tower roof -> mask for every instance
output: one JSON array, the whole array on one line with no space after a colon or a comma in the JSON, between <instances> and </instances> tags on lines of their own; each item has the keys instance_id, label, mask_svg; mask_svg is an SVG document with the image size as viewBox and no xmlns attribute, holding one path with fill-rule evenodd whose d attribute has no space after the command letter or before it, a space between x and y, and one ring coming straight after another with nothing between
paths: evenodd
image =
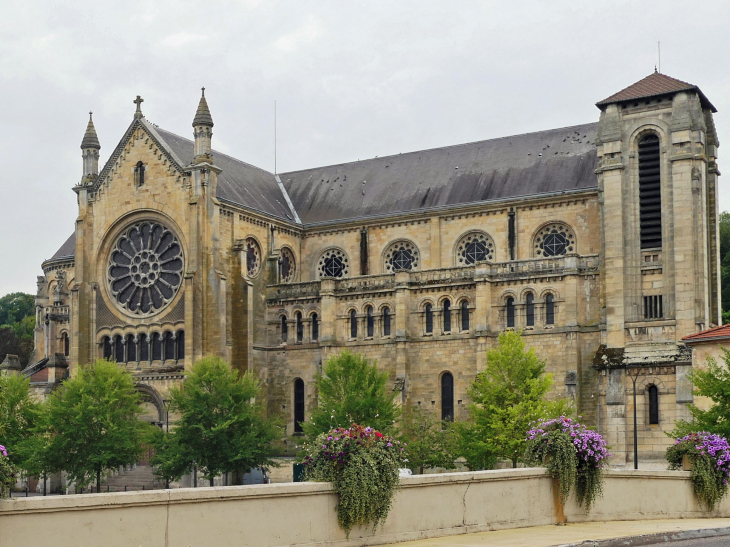
<instances>
[{"instance_id":1,"label":"tower roof","mask_svg":"<svg viewBox=\"0 0 730 547\"><path fill-rule=\"evenodd\" d=\"M93 113L89 112L90 118L87 127L86 131L82 140L81 149L93 148L97 149L97 150L101 148L94 125L92 119L92 114Z\"/></svg>"},{"instance_id":2,"label":"tower roof","mask_svg":"<svg viewBox=\"0 0 730 547\"><path fill-rule=\"evenodd\" d=\"M601 101L595 104L600 108L603 106L614 103L624 102L677 93L683 91L693 91L697 92L702 102L703 107L709 108L714 112L718 111L714 107L697 86L671 77L655 71L655 72L633 84Z\"/></svg>"},{"instance_id":3,"label":"tower roof","mask_svg":"<svg viewBox=\"0 0 730 547\"><path fill-rule=\"evenodd\" d=\"M192 123L193 127L200 125L208 126L213 128L214 125L211 114L208 107L206 99L204 93L205 88L203 86L202 90L202 94L194 119Z\"/></svg>"}]
</instances>

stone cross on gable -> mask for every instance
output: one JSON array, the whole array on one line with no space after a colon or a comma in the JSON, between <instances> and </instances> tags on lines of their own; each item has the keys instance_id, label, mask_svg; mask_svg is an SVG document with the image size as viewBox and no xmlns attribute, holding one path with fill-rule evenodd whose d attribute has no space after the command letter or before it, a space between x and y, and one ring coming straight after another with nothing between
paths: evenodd
<instances>
[{"instance_id":1,"label":"stone cross on gable","mask_svg":"<svg viewBox=\"0 0 730 547\"><path fill-rule=\"evenodd\" d=\"M134 116L138 118L143 116L141 109L141 103L144 102L144 98L143 100L140 95L137 95L136 99L132 102L137 105L137 109Z\"/></svg>"}]
</instances>

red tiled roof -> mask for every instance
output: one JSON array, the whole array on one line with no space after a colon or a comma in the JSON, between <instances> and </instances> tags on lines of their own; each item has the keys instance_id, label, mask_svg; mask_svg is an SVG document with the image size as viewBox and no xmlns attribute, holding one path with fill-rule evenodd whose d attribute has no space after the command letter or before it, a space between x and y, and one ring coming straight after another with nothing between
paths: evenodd
<instances>
[{"instance_id":1,"label":"red tiled roof","mask_svg":"<svg viewBox=\"0 0 730 547\"><path fill-rule=\"evenodd\" d=\"M713 112L717 112L714 107L699 89L697 86L668 76L657 72L654 72L645 78L595 104L600 107L611 103L622 102L664 95L684 91L695 91L699 94L704 106L709 107Z\"/></svg>"},{"instance_id":2,"label":"red tiled roof","mask_svg":"<svg viewBox=\"0 0 730 547\"><path fill-rule=\"evenodd\" d=\"M682 338L682 341L689 342L701 341L710 339L723 338L730 338L730 323L725 325L719 326L702 331Z\"/></svg>"}]
</instances>

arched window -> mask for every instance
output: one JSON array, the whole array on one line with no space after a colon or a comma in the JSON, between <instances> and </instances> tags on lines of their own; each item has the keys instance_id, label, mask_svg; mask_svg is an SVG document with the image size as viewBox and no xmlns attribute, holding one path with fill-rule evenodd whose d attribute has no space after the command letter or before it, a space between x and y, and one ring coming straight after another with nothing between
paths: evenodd
<instances>
[{"instance_id":1,"label":"arched window","mask_svg":"<svg viewBox=\"0 0 730 547\"><path fill-rule=\"evenodd\" d=\"M454 421L454 390L453 377L451 373L447 372L441 376L441 391L442 421Z\"/></svg>"},{"instance_id":2,"label":"arched window","mask_svg":"<svg viewBox=\"0 0 730 547\"><path fill-rule=\"evenodd\" d=\"M125 363L125 352L123 340L122 336L119 335L115 337L115 348L114 355L116 363Z\"/></svg>"},{"instance_id":3,"label":"arched window","mask_svg":"<svg viewBox=\"0 0 730 547\"><path fill-rule=\"evenodd\" d=\"M68 357L70 353L70 343L68 334L64 332L62 335L63 347L64 355Z\"/></svg>"},{"instance_id":4,"label":"arched window","mask_svg":"<svg viewBox=\"0 0 730 547\"><path fill-rule=\"evenodd\" d=\"M654 385L648 386L649 410L649 424L654 425L659 423L659 411L658 392L658 388Z\"/></svg>"},{"instance_id":5,"label":"arched window","mask_svg":"<svg viewBox=\"0 0 730 547\"><path fill-rule=\"evenodd\" d=\"M311 315L311 337L312 341L317 341L319 334L319 329L318 316L316 312Z\"/></svg>"},{"instance_id":6,"label":"arched window","mask_svg":"<svg viewBox=\"0 0 730 547\"><path fill-rule=\"evenodd\" d=\"M299 433L303 432L302 423L305 419L305 397L304 384L303 379L297 378L294 383L294 432Z\"/></svg>"},{"instance_id":7,"label":"arched window","mask_svg":"<svg viewBox=\"0 0 730 547\"><path fill-rule=\"evenodd\" d=\"M526 326L535 326L535 317L534 296L532 292L526 294Z\"/></svg>"},{"instance_id":8,"label":"arched window","mask_svg":"<svg viewBox=\"0 0 730 547\"><path fill-rule=\"evenodd\" d=\"M555 308L554 297L552 293L547 294L545 299L546 311L546 324L551 325L555 323Z\"/></svg>"},{"instance_id":9,"label":"arched window","mask_svg":"<svg viewBox=\"0 0 730 547\"><path fill-rule=\"evenodd\" d=\"M127 356L126 362L137 362L137 352L136 343L134 339L135 338L132 334L126 336Z\"/></svg>"},{"instance_id":10,"label":"arched window","mask_svg":"<svg viewBox=\"0 0 730 547\"><path fill-rule=\"evenodd\" d=\"M374 335L374 321L373 310L372 306L367 306L366 311L366 321L367 337L372 338Z\"/></svg>"},{"instance_id":11,"label":"arched window","mask_svg":"<svg viewBox=\"0 0 730 547\"><path fill-rule=\"evenodd\" d=\"M106 359L111 359L112 357L112 345L109 337L108 336L104 336L102 340L103 354L103 358Z\"/></svg>"},{"instance_id":12,"label":"arched window","mask_svg":"<svg viewBox=\"0 0 730 547\"><path fill-rule=\"evenodd\" d=\"M383 307L383 336L391 336L391 316L390 312L389 307Z\"/></svg>"},{"instance_id":13,"label":"arched window","mask_svg":"<svg viewBox=\"0 0 730 547\"><path fill-rule=\"evenodd\" d=\"M139 352L140 356L139 361L144 362L149 361L149 342L148 338L146 334L139 334Z\"/></svg>"},{"instance_id":14,"label":"arched window","mask_svg":"<svg viewBox=\"0 0 730 547\"><path fill-rule=\"evenodd\" d=\"M281 338L282 342L286 342L288 337L288 327L287 320L286 316L282 316L281 319Z\"/></svg>"},{"instance_id":15,"label":"arched window","mask_svg":"<svg viewBox=\"0 0 730 547\"><path fill-rule=\"evenodd\" d=\"M168 331L164 335L164 360L175 360L175 341L173 335L173 333Z\"/></svg>"},{"instance_id":16,"label":"arched window","mask_svg":"<svg viewBox=\"0 0 730 547\"><path fill-rule=\"evenodd\" d=\"M427 334L433 333L433 311L431 303L425 305L425 330Z\"/></svg>"},{"instance_id":17,"label":"arched window","mask_svg":"<svg viewBox=\"0 0 730 547\"><path fill-rule=\"evenodd\" d=\"M469 331L470 327L469 304L467 300L463 300L461 303L461 331Z\"/></svg>"},{"instance_id":18,"label":"arched window","mask_svg":"<svg viewBox=\"0 0 730 547\"><path fill-rule=\"evenodd\" d=\"M653 133L645 136L638 142L639 192L640 240L642 249L662 247L661 193L660 182L660 144L659 137Z\"/></svg>"},{"instance_id":19,"label":"arched window","mask_svg":"<svg viewBox=\"0 0 730 547\"><path fill-rule=\"evenodd\" d=\"M443 302L443 328L444 332L451 332L451 304L450 300L446 299Z\"/></svg>"},{"instance_id":20,"label":"arched window","mask_svg":"<svg viewBox=\"0 0 730 547\"><path fill-rule=\"evenodd\" d=\"M358 325L357 324L357 315L354 309L350 313L350 338L353 339L357 338Z\"/></svg>"},{"instance_id":21,"label":"arched window","mask_svg":"<svg viewBox=\"0 0 730 547\"><path fill-rule=\"evenodd\" d=\"M159 333L156 332L152 334L152 361L162 361L162 341Z\"/></svg>"},{"instance_id":22,"label":"arched window","mask_svg":"<svg viewBox=\"0 0 730 547\"><path fill-rule=\"evenodd\" d=\"M304 331L301 312L297 312L295 316L296 318L296 343L302 343L303 339L303 335Z\"/></svg>"},{"instance_id":23,"label":"arched window","mask_svg":"<svg viewBox=\"0 0 730 547\"><path fill-rule=\"evenodd\" d=\"M185 358L185 334L183 330L179 330L176 335L177 355L177 360L181 360Z\"/></svg>"},{"instance_id":24,"label":"arched window","mask_svg":"<svg viewBox=\"0 0 730 547\"><path fill-rule=\"evenodd\" d=\"M145 182L145 167L142 161L138 161L136 165L134 170L137 186L142 186Z\"/></svg>"},{"instance_id":25,"label":"arched window","mask_svg":"<svg viewBox=\"0 0 730 547\"><path fill-rule=\"evenodd\" d=\"M514 300L511 296L506 299L506 312L507 328L515 327L515 313Z\"/></svg>"}]
</instances>

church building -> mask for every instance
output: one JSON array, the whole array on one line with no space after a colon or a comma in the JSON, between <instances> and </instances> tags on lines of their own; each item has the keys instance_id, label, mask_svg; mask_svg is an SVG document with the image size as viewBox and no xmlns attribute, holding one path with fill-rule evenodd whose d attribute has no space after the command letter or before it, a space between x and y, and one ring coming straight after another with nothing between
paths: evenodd
<instances>
[{"instance_id":1,"label":"church building","mask_svg":"<svg viewBox=\"0 0 730 547\"><path fill-rule=\"evenodd\" d=\"M212 149L214 120L203 92L192 122L192 141L146 121L139 96L133 119L103 167L99 169L100 142L91 118L81 143L83 174L73 189L78 198L78 218L70 236L44 264L38 281L35 355L24 371L38 391L49 391L80 367L102 357L129 368L145 398L150 422L164 423L167 393L202 356L219 355L240 371L253 370L261 377L269 412L286 416L288 434L295 434L318 399L312 383L326 358L346 349L378 362L402 404L421 407L446 420L468 418L468 387L486 364L486 353L505 329L522 329L525 340L546 363L555 383L551 397L572 397L583 420L605 435L618 464L633 458L633 386L636 381L640 457L661 458L670 440L664 435L678 418L687 418L693 390L686 377L692 365L692 350L680 339L720 323L717 137L713 120L714 107L698 87L656 72L597 103L597 121L581 125L277 174Z\"/></svg>"}]
</instances>

